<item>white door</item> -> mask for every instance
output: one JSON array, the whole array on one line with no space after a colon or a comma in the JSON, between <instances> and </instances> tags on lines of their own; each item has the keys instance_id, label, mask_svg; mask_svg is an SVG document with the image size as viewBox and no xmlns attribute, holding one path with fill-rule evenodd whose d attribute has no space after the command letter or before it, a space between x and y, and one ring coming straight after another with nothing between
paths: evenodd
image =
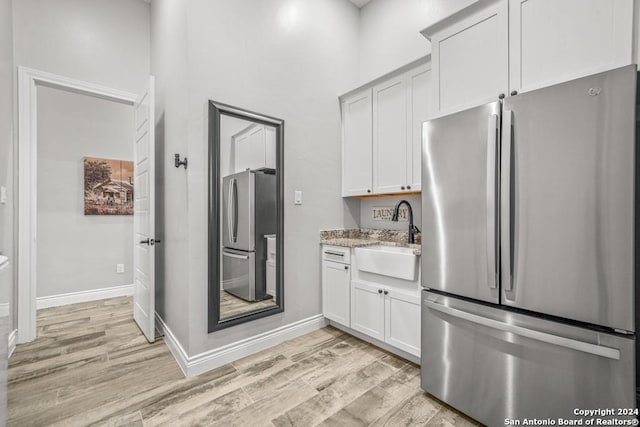
<instances>
[{"instance_id":1,"label":"white door","mask_svg":"<svg viewBox=\"0 0 640 427\"><path fill-rule=\"evenodd\" d=\"M430 112L429 108L433 94L431 87L431 65L427 64L410 71L407 75L407 162L408 182L407 189L410 191L421 191L421 172L422 150L422 124L430 118Z\"/></svg>"},{"instance_id":2,"label":"white door","mask_svg":"<svg viewBox=\"0 0 640 427\"><path fill-rule=\"evenodd\" d=\"M324 317L348 327L350 326L350 270L348 265L329 261L323 261L322 266L323 311Z\"/></svg>"},{"instance_id":3,"label":"white door","mask_svg":"<svg viewBox=\"0 0 640 427\"><path fill-rule=\"evenodd\" d=\"M155 218L154 205L155 178L154 139L154 78L150 77L149 86L140 97L134 105L135 147L134 152L134 302L134 319L149 342L153 342L155 338L155 324L154 245Z\"/></svg>"},{"instance_id":4,"label":"white door","mask_svg":"<svg viewBox=\"0 0 640 427\"><path fill-rule=\"evenodd\" d=\"M384 329L385 325L384 316L384 309L385 299L382 286L355 281L351 282L352 295L351 293L351 328L357 331L361 332L381 341L384 341L385 336Z\"/></svg>"},{"instance_id":5,"label":"white door","mask_svg":"<svg viewBox=\"0 0 640 427\"><path fill-rule=\"evenodd\" d=\"M399 76L373 87L373 189L375 194L394 193L406 191L407 179L407 148L406 139L407 124L405 76Z\"/></svg>"},{"instance_id":6,"label":"white door","mask_svg":"<svg viewBox=\"0 0 640 427\"><path fill-rule=\"evenodd\" d=\"M372 104L371 89L367 89L361 92L343 100L341 105L342 115L343 147L343 196L355 196L371 194L372 190Z\"/></svg>"},{"instance_id":7,"label":"white door","mask_svg":"<svg viewBox=\"0 0 640 427\"><path fill-rule=\"evenodd\" d=\"M420 336L421 322L421 307L420 295L419 291L414 295L398 291L391 289L386 296L385 311L385 342L393 346L419 357L420 353L421 335Z\"/></svg>"}]
</instances>

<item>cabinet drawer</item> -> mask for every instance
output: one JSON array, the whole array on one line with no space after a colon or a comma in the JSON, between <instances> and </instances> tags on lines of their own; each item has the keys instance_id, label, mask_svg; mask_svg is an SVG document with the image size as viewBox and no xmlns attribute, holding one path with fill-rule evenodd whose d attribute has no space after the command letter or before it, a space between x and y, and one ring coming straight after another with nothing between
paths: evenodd
<instances>
[{"instance_id":1,"label":"cabinet drawer","mask_svg":"<svg viewBox=\"0 0 640 427\"><path fill-rule=\"evenodd\" d=\"M350 264L350 248L334 246L323 246L322 251L322 259L325 261L329 261L341 263L346 264Z\"/></svg>"}]
</instances>

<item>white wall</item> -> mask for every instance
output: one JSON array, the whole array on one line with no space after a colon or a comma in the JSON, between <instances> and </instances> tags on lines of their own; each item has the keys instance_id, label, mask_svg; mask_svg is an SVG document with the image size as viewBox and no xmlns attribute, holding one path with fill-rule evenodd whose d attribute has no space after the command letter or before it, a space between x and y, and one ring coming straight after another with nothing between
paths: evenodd
<instances>
[{"instance_id":1,"label":"white wall","mask_svg":"<svg viewBox=\"0 0 640 427\"><path fill-rule=\"evenodd\" d=\"M164 197L184 197L169 188L187 183L188 201L179 208L165 206L163 231L167 242L166 252L183 243L184 235L176 236L187 220L188 251L181 251L173 267L165 260L162 304L163 318L191 355L270 330L320 313L319 229L356 225L359 212L355 205L351 211L340 196L340 126L337 96L355 85L357 80L357 46L358 10L345 0L325 0L321 2L298 0L234 1L190 0L179 5L167 0L154 0L152 8L153 35L152 70L160 79L157 110L162 118L164 153L180 152L189 158L189 169L167 171L164 184ZM207 333L207 240L204 232L207 228L207 99L211 99L285 119L285 298L287 302L284 313L211 334ZM184 123L180 117L184 99L182 82L188 82L188 134L177 133ZM304 190L304 206L292 206L294 189ZM189 295L187 305L181 297L171 298L177 293ZM187 43L182 43L187 21ZM181 60L188 64L187 77ZM183 335L185 330L190 332L187 340ZM183 15L186 3L187 20ZM183 292L188 282L188 293Z\"/></svg>"},{"instance_id":2,"label":"white wall","mask_svg":"<svg viewBox=\"0 0 640 427\"><path fill-rule=\"evenodd\" d=\"M151 63L152 73L156 78L156 237L164 243L155 246L156 256L155 282L156 288L156 310L186 349L188 344L188 294L189 284L187 270L188 256L187 215L188 209L187 186L187 173L183 168L177 169L173 166L173 155L178 152L183 158L187 153L187 123L188 119L187 90L187 28L186 13L187 1L165 0L153 0L151 11ZM189 158L190 168L193 159Z\"/></svg>"},{"instance_id":3,"label":"white wall","mask_svg":"<svg viewBox=\"0 0 640 427\"><path fill-rule=\"evenodd\" d=\"M477 1L478 0L374 0L360 10L359 61L359 84L365 83L430 53L431 49L429 41L420 34L421 30L434 23Z\"/></svg>"},{"instance_id":4,"label":"white wall","mask_svg":"<svg viewBox=\"0 0 640 427\"><path fill-rule=\"evenodd\" d=\"M26 66L118 89L137 93L142 91L149 71L150 15L149 5L142 0L14 0L14 21L15 63L19 66Z\"/></svg>"},{"instance_id":5,"label":"white wall","mask_svg":"<svg viewBox=\"0 0 640 427\"><path fill-rule=\"evenodd\" d=\"M0 0L0 95L0 149L0 186L5 186L8 190L8 202L0 205L0 252L14 261L13 204L14 191L13 168L13 123L14 119L13 106L14 69L13 63L12 10L11 0ZM0 276L0 425L4 425L6 420L7 385L8 333L14 329L13 314L13 292L14 286L13 269L11 268Z\"/></svg>"},{"instance_id":6,"label":"white wall","mask_svg":"<svg viewBox=\"0 0 640 427\"><path fill-rule=\"evenodd\" d=\"M133 110L132 106L40 86L38 90L38 181L37 230L38 234L37 253L37 297L50 296L132 284L133 242L133 216L84 216L84 178L83 157L93 157L133 161ZM125 274L116 273L117 263L125 264Z\"/></svg>"}]
</instances>

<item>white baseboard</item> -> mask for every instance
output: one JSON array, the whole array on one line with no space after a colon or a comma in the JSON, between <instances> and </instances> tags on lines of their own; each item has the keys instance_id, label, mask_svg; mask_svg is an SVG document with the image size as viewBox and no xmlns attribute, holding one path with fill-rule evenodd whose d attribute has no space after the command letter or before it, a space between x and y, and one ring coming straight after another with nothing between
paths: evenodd
<instances>
[{"instance_id":1,"label":"white baseboard","mask_svg":"<svg viewBox=\"0 0 640 427\"><path fill-rule=\"evenodd\" d=\"M313 316L275 329L261 334L232 343L216 349L190 356L187 353L161 318L156 314L157 326L165 336L165 342L184 373L188 377L195 376L234 361L274 346L283 342L314 331L327 325L326 319L321 315Z\"/></svg>"},{"instance_id":2,"label":"white baseboard","mask_svg":"<svg viewBox=\"0 0 640 427\"><path fill-rule=\"evenodd\" d=\"M129 296L133 295L135 285L131 284L127 285L98 289L50 296L38 297L36 301L36 308L39 309L54 307L66 305L93 301L124 296Z\"/></svg>"},{"instance_id":3,"label":"white baseboard","mask_svg":"<svg viewBox=\"0 0 640 427\"><path fill-rule=\"evenodd\" d=\"M17 335L18 331L19 330L15 329L9 334L8 339L8 357L11 357L16 347Z\"/></svg>"}]
</instances>

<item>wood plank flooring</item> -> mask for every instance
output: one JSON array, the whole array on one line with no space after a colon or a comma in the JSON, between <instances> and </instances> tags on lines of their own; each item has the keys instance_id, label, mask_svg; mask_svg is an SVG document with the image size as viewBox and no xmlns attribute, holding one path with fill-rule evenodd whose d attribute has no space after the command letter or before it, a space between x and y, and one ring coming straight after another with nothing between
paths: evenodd
<instances>
[{"instance_id":1,"label":"wood plank flooring","mask_svg":"<svg viewBox=\"0 0 640 427\"><path fill-rule=\"evenodd\" d=\"M271 298L262 301L250 302L241 299L223 290L220 292L220 318L225 319L239 315L248 313L265 308L276 306L276 302Z\"/></svg>"},{"instance_id":2,"label":"wood plank flooring","mask_svg":"<svg viewBox=\"0 0 640 427\"><path fill-rule=\"evenodd\" d=\"M40 310L38 314L38 340L18 346L9 363L8 426L157 426L316 426L471 426L478 425L423 393L419 386L419 367L332 328L324 328L193 378L184 377L161 338L153 344L148 344L133 322L131 298L117 298L108 300Z\"/></svg>"}]
</instances>

